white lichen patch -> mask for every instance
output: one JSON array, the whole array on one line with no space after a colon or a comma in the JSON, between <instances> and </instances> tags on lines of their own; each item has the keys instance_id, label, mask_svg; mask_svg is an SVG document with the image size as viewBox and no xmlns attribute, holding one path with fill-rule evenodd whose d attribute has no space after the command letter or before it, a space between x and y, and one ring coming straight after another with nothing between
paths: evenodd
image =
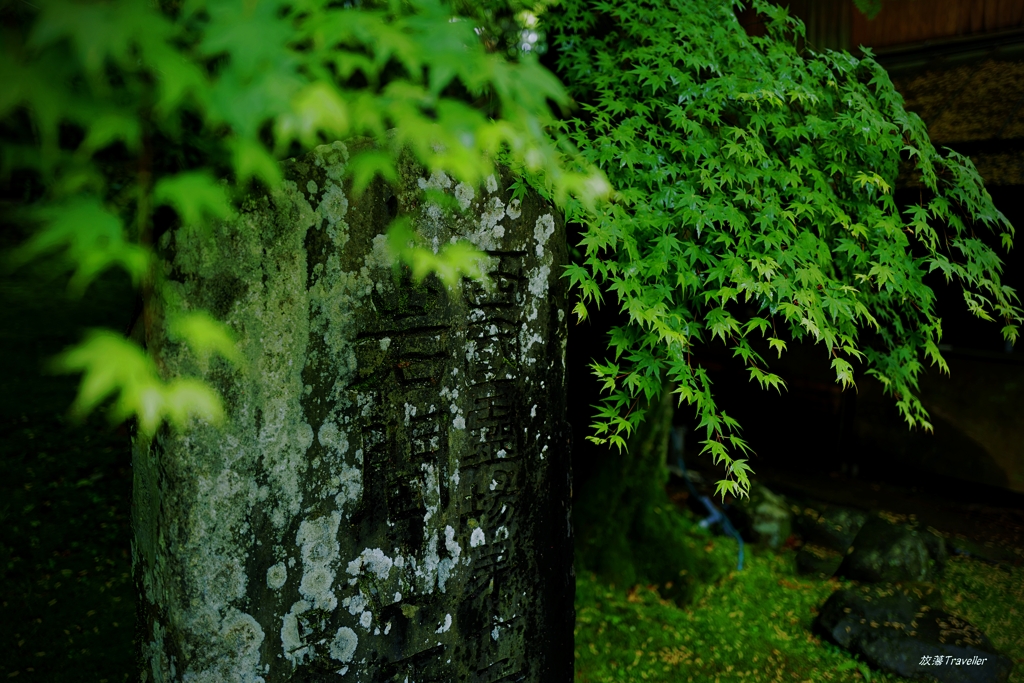
<instances>
[{"instance_id":1,"label":"white lichen patch","mask_svg":"<svg viewBox=\"0 0 1024 683\"><path fill-rule=\"evenodd\" d=\"M526 323L523 322L519 336L519 341L522 355L527 364L533 365L537 360L530 355L531 349L534 345L538 345L542 350L544 347L544 337L538 332L531 330Z\"/></svg>"},{"instance_id":2,"label":"white lichen patch","mask_svg":"<svg viewBox=\"0 0 1024 683\"><path fill-rule=\"evenodd\" d=\"M332 609L331 604L337 602L331 589L334 577L333 573L326 567L319 566L306 571L302 574L299 592L308 599L313 599L316 606L326 609Z\"/></svg>"},{"instance_id":3,"label":"white lichen patch","mask_svg":"<svg viewBox=\"0 0 1024 683\"><path fill-rule=\"evenodd\" d=\"M303 563L303 573L300 581L299 592L305 600L317 609L333 610L337 604L337 599L331 589L334 577L334 569L337 564L340 548L337 536L342 515L334 511L331 515L301 522L296 538L296 543L301 549L300 553Z\"/></svg>"},{"instance_id":4,"label":"white lichen patch","mask_svg":"<svg viewBox=\"0 0 1024 683\"><path fill-rule=\"evenodd\" d=\"M550 214L545 214L537 219L534 229L534 236L537 241L535 248L536 257L544 257L547 242L553 233L555 228L553 216Z\"/></svg>"},{"instance_id":5,"label":"white lichen patch","mask_svg":"<svg viewBox=\"0 0 1024 683\"><path fill-rule=\"evenodd\" d=\"M445 548L448 554L448 557L436 560L437 582L441 592L446 592L446 585L453 569L457 564L462 552L461 546L455 540L455 531L449 524L445 528ZM436 535L434 539L436 542Z\"/></svg>"},{"instance_id":6,"label":"white lichen patch","mask_svg":"<svg viewBox=\"0 0 1024 683\"><path fill-rule=\"evenodd\" d=\"M427 549L422 558L420 565L415 570L415 574L420 581L421 585L421 590L425 593L432 593L437 581L437 570L440 559L437 552L438 537L436 529L427 541Z\"/></svg>"},{"instance_id":7,"label":"white lichen patch","mask_svg":"<svg viewBox=\"0 0 1024 683\"><path fill-rule=\"evenodd\" d=\"M471 547L478 547L486 543L485 535L482 529L478 528L473 529L470 540Z\"/></svg>"},{"instance_id":8,"label":"white lichen patch","mask_svg":"<svg viewBox=\"0 0 1024 683\"><path fill-rule=\"evenodd\" d=\"M275 590L282 588L287 579L287 570L284 562L280 562L270 567L267 571L267 586Z\"/></svg>"},{"instance_id":9,"label":"white lichen patch","mask_svg":"<svg viewBox=\"0 0 1024 683\"><path fill-rule=\"evenodd\" d=\"M437 629L434 633L444 633L448 631L451 627L452 623L452 618L451 614L446 614L444 621Z\"/></svg>"},{"instance_id":10,"label":"white lichen patch","mask_svg":"<svg viewBox=\"0 0 1024 683\"><path fill-rule=\"evenodd\" d=\"M330 645L329 652L331 658L344 663L351 661L358 645L358 638L355 632L351 628L345 627L341 627L337 631Z\"/></svg>"},{"instance_id":11,"label":"white lichen patch","mask_svg":"<svg viewBox=\"0 0 1024 683\"><path fill-rule=\"evenodd\" d=\"M333 455L340 457L344 455L347 451L349 446L346 434L340 430L337 425L332 421L325 421L318 432L317 436L319 443Z\"/></svg>"},{"instance_id":12,"label":"white lichen patch","mask_svg":"<svg viewBox=\"0 0 1024 683\"><path fill-rule=\"evenodd\" d=\"M368 268L390 268L393 257L387 245L387 234L381 234L374 237L372 241L372 248L363 261ZM382 282L389 282L385 280Z\"/></svg>"},{"instance_id":13,"label":"white lichen patch","mask_svg":"<svg viewBox=\"0 0 1024 683\"><path fill-rule=\"evenodd\" d=\"M317 166L324 168L329 178L339 183L344 176L345 170L345 164L349 161L350 157L347 147L342 141L336 141L328 145L322 145L317 147L313 150L314 162Z\"/></svg>"},{"instance_id":14,"label":"white lichen patch","mask_svg":"<svg viewBox=\"0 0 1024 683\"><path fill-rule=\"evenodd\" d=\"M453 561L457 561L461 554L462 550L460 545L455 540L455 530L449 525L445 527L445 547Z\"/></svg>"},{"instance_id":15,"label":"white lichen patch","mask_svg":"<svg viewBox=\"0 0 1024 683\"><path fill-rule=\"evenodd\" d=\"M449 557L441 558L438 553L438 532L435 530L428 532L425 528L426 550L419 565L414 567L414 573L419 581L421 590L425 593L433 592L435 585L442 593L446 592L446 586L462 552L461 548L455 540L455 530L448 524L445 528L445 548Z\"/></svg>"},{"instance_id":16,"label":"white lichen patch","mask_svg":"<svg viewBox=\"0 0 1024 683\"><path fill-rule=\"evenodd\" d=\"M225 680L233 680L242 683L265 683L260 673L266 673L266 668L260 668L260 649L265 637L261 626L254 618L233 608L229 608L227 615L220 625L219 631L211 634L211 638L231 649L233 658L209 657L207 652L192 659L191 665L180 679L185 683L212 683ZM165 652L154 653L153 667L158 680L176 680L175 661L176 657L172 655L168 663ZM162 650L162 629L155 623L154 633L159 641L149 644L150 648L157 645ZM158 662L163 671L157 670Z\"/></svg>"},{"instance_id":17,"label":"white lichen patch","mask_svg":"<svg viewBox=\"0 0 1024 683\"><path fill-rule=\"evenodd\" d=\"M531 275L528 286L530 293L537 297L545 297L547 293L548 283L550 276L550 269L549 265L543 265L536 269Z\"/></svg>"},{"instance_id":18,"label":"white lichen patch","mask_svg":"<svg viewBox=\"0 0 1024 683\"><path fill-rule=\"evenodd\" d=\"M456 187L454 193L456 198L459 203L460 207L464 210L468 209L472 202L475 196L475 192L472 186L460 182Z\"/></svg>"},{"instance_id":19,"label":"white lichen patch","mask_svg":"<svg viewBox=\"0 0 1024 683\"><path fill-rule=\"evenodd\" d=\"M515 220L521 216L521 203L518 198L514 198L509 203L506 209L506 214L510 219Z\"/></svg>"},{"instance_id":20,"label":"white lichen patch","mask_svg":"<svg viewBox=\"0 0 1024 683\"><path fill-rule=\"evenodd\" d=\"M394 563L380 548L373 549L367 548L362 551L361 555L347 564L347 573L354 576L358 576L361 572L366 571L374 575L378 580L387 581Z\"/></svg>"},{"instance_id":21,"label":"white lichen patch","mask_svg":"<svg viewBox=\"0 0 1024 683\"><path fill-rule=\"evenodd\" d=\"M486 178L485 185L486 189L488 193L495 193L498 189L498 184L495 176L492 174Z\"/></svg>"},{"instance_id":22,"label":"white lichen patch","mask_svg":"<svg viewBox=\"0 0 1024 683\"><path fill-rule=\"evenodd\" d=\"M356 401L359 411L360 416L365 417L369 416L375 401L375 394L358 392L356 397ZM361 449L357 451L357 456L361 454Z\"/></svg>"},{"instance_id":23,"label":"white lichen patch","mask_svg":"<svg viewBox=\"0 0 1024 683\"><path fill-rule=\"evenodd\" d=\"M546 247L548 241L555 229L554 220L551 214L545 214L537 219L534 228L534 236L536 241L535 250L537 257L541 259L541 265L531 271L529 275L528 290L533 296L543 299L547 296L548 286L551 273L551 265L553 261L553 255Z\"/></svg>"},{"instance_id":24,"label":"white lichen patch","mask_svg":"<svg viewBox=\"0 0 1024 683\"><path fill-rule=\"evenodd\" d=\"M229 600L236 600L244 597L248 581L242 562L238 557L232 557L222 556L220 565L210 569L211 582L205 587L204 592Z\"/></svg>"},{"instance_id":25,"label":"white lichen patch","mask_svg":"<svg viewBox=\"0 0 1024 683\"><path fill-rule=\"evenodd\" d=\"M428 179L419 178L417 182L420 188L424 190L429 189L433 189L443 191L451 188L454 181L442 171L434 171Z\"/></svg>"},{"instance_id":26,"label":"white lichen patch","mask_svg":"<svg viewBox=\"0 0 1024 683\"><path fill-rule=\"evenodd\" d=\"M450 579L451 571L457 563L451 558L442 558L437 564L437 582L439 590L443 593L446 592L446 585L449 579Z\"/></svg>"},{"instance_id":27,"label":"white lichen patch","mask_svg":"<svg viewBox=\"0 0 1024 683\"><path fill-rule=\"evenodd\" d=\"M335 502L339 511L353 508L360 502L362 491L362 470L357 467L353 467L346 464L342 466L339 474L331 478L330 482L333 489L339 491L335 496ZM324 495L329 495L332 490L325 490Z\"/></svg>"},{"instance_id":28,"label":"white lichen patch","mask_svg":"<svg viewBox=\"0 0 1024 683\"><path fill-rule=\"evenodd\" d=\"M499 197L491 197L486 203L486 207L481 215L476 234L469 237L481 250L493 250L499 248L500 244L497 240L504 236L504 228L498 224L505 215L506 208Z\"/></svg>"},{"instance_id":29,"label":"white lichen patch","mask_svg":"<svg viewBox=\"0 0 1024 683\"><path fill-rule=\"evenodd\" d=\"M424 473L424 478L423 482L415 481L412 483L420 488L426 512L424 518L424 525L428 524L431 518L437 513L440 503L440 488L437 471L433 464L427 463L423 463L420 468Z\"/></svg>"},{"instance_id":30,"label":"white lichen patch","mask_svg":"<svg viewBox=\"0 0 1024 683\"><path fill-rule=\"evenodd\" d=\"M298 445L303 452L306 452L313 443L313 433L312 428L307 422L300 422L296 427L296 434Z\"/></svg>"},{"instance_id":31,"label":"white lichen patch","mask_svg":"<svg viewBox=\"0 0 1024 683\"><path fill-rule=\"evenodd\" d=\"M228 614L224 619L221 626L220 635L224 642L243 658L255 660L249 663L254 669L259 663L259 649L265 637L264 631L254 617L229 607Z\"/></svg>"},{"instance_id":32,"label":"white lichen patch","mask_svg":"<svg viewBox=\"0 0 1024 683\"><path fill-rule=\"evenodd\" d=\"M360 591L352 596L344 598L341 604L352 616L363 612L367 602L365 595Z\"/></svg>"},{"instance_id":33,"label":"white lichen patch","mask_svg":"<svg viewBox=\"0 0 1024 683\"><path fill-rule=\"evenodd\" d=\"M300 632L298 617L311 609L310 603L300 600L293 604L289 611L282 619L281 638L283 655L287 661L291 662L295 667L304 663L305 659L313 654L312 646L307 645Z\"/></svg>"}]
</instances>

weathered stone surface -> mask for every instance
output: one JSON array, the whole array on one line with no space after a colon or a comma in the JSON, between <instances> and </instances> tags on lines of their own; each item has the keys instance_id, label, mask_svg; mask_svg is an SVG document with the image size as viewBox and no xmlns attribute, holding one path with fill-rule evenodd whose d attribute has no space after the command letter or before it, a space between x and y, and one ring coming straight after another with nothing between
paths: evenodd
<instances>
[{"instance_id":1,"label":"weathered stone surface","mask_svg":"<svg viewBox=\"0 0 1024 683\"><path fill-rule=\"evenodd\" d=\"M948 557L943 538L926 531L922 532L903 524L895 524L879 517L868 520L856 536L838 572L843 577L854 580L872 582L928 581L940 577Z\"/></svg>"},{"instance_id":2,"label":"weathered stone surface","mask_svg":"<svg viewBox=\"0 0 1024 683\"><path fill-rule=\"evenodd\" d=\"M221 429L197 423L182 433L161 432L151 444L139 438L135 448L134 558L143 599L139 617L146 679L154 681L281 681L440 682L571 681L573 597L569 451L565 412L564 231L558 212L534 195L512 201L504 170L476 189L404 163L397 192L376 181L357 202L341 180L351 149L335 142L288 166L283 191L249 200L239 221L218 225L209 240L180 229L161 244L176 292L187 307L213 310L237 332L247 369L235 370L218 359L204 365L159 330L148 340L165 374L202 376L221 390L229 417ZM392 277L383 234L391 216L410 213L416 229L435 249L463 236L487 252L493 292L467 281L452 295L432 277L419 286ZM426 187L451 194L464 213L423 202Z\"/></svg>"},{"instance_id":3,"label":"weathered stone surface","mask_svg":"<svg viewBox=\"0 0 1024 683\"><path fill-rule=\"evenodd\" d=\"M997 651L985 634L965 620L945 612L939 589L927 584L915 583L895 584L884 583L836 591L821 607L814 624L815 631L830 641L861 656L874 667L906 677L938 680L944 683L1003 683L1012 669L1012 661Z\"/></svg>"}]
</instances>

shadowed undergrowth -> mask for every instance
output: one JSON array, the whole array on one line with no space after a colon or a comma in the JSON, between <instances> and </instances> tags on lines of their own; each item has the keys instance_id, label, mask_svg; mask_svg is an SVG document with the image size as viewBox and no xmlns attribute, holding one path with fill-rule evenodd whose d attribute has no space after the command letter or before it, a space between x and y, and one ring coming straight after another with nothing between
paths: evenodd
<instances>
[{"instance_id":1,"label":"shadowed undergrowth","mask_svg":"<svg viewBox=\"0 0 1024 683\"><path fill-rule=\"evenodd\" d=\"M0 679L70 683L120 683L134 678L134 588L131 580L130 521L131 463L127 435L110 427L102 415L94 415L81 425L71 424L64 416L75 395L78 376L54 376L44 372L45 362L80 336L85 327L104 324L123 329L130 318L133 293L121 273L110 273L92 286L81 303L69 300L58 270L48 264L14 274L0 272L0 302L6 317L0 329Z\"/></svg>"}]
</instances>

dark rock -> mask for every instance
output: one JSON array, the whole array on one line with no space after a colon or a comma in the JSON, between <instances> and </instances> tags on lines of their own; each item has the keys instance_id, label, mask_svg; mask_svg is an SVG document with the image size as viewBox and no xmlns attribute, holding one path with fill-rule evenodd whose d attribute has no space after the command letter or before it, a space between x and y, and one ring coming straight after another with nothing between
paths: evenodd
<instances>
[{"instance_id":1,"label":"dark rock","mask_svg":"<svg viewBox=\"0 0 1024 683\"><path fill-rule=\"evenodd\" d=\"M933 678L943 683L1004 683L1012 670L1012 660L996 650L989 639L975 625L945 611L938 589L928 584L911 582L901 584L885 583L840 590L834 593L821 608L814 624L815 631L828 640L860 656L876 668L910 678Z\"/></svg>"},{"instance_id":2,"label":"dark rock","mask_svg":"<svg viewBox=\"0 0 1024 683\"><path fill-rule=\"evenodd\" d=\"M820 578L827 578L833 576L841 565L844 559L843 553L826 547L813 544L805 544L796 555L796 564L797 572L804 575L816 576Z\"/></svg>"},{"instance_id":3,"label":"dark rock","mask_svg":"<svg viewBox=\"0 0 1024 683\"><path fill-rule=\"evenodd\" d=\"M844 553L867 520L869 514L857 509L833 505L820 505L806 508L794 520L794 528L806 543L810 543Z\"/></svg>"},{"instance_id":4,"label":"dark rock","mask_svg":"<svg viewBox=\"0 0 1024 683\"><path fill-rule=\"evenodd\" d=\"M839 570L839 575L849 579L870 582L929 581L941 575L948 557L943 537L927 531L920 531L903 524L894 524L882 518L872 518L864 525L854 540Z\"/></svg>"},{"instance_id":5,"label":"dark rock","mask_svg":"<svg viewBox=\"0 0 1024 683\"><path fill-rule=\"evenodd\" d=\"M837 644L848 648L858 636L858 630L845 627L857 625L863 619L868 626L873 622L908 633L916 628L912 623L918 614L946 609L939 589L932 584L908 582L901 584L886 584L862 585L836 591L826 601L820 609L815 627Z\"/></svg>"},{"instance_id":6,"label":"dark rock","mask_svg":"<svg viewBox=\"0 0 1024 683\"><path fill-rule=\"evenodd\" d=\"M944 570L950 554L950 551L944 537L938 531L929 527L923 530L915 529L916 533L919 533L924 542L930 556L935 563L935 569L940 576Z\"/></svg>"}]
</instances>

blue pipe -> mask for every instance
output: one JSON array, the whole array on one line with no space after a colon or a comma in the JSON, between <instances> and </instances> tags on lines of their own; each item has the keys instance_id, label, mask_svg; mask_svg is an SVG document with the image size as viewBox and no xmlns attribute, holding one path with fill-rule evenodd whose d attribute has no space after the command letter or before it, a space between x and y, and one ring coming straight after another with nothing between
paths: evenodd
<instances>
[{"instance_id":1,"label":"blue pipe","mask_svg":"<svg viewBox=\"0 0 1024 683\"><path fill-rule=\"evenodd\" d=\"M701 495L697 492L688 476L683 457L685 427L672 427L671 433L672 453L674 460L691 495L700 500L708 512L708 516L701 520L698 524L703 528L709 528L713 525L720 523L724 533L738 542L738 558L737 571L743 571L744 543L741 536L721 510L718 509L709 496Z\"/></svg>"}]
</instances>

